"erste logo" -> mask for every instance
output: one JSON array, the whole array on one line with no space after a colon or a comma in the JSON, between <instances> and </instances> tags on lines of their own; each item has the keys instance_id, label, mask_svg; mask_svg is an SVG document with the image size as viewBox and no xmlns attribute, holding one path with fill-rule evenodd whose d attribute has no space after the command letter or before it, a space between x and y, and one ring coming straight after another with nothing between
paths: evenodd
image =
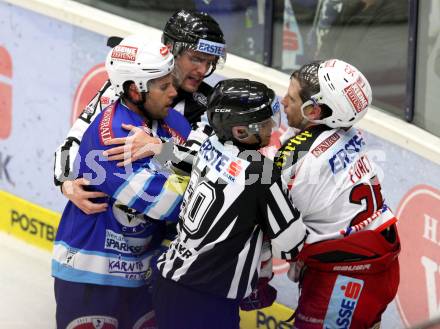
<instances>
[{"instance_id":1,"label":"erste logo","mask_svg":"<svg viewBox=\"0 0 440 329\"><path fill-rule=\"evenodd\" d=\"M342 290L346 291L344 293L345 297L352 299L358 299L362 287L359 283L350 281L346 286L341 286L341 290Z\"/></svg>"},{"instance_id":2,"label":"erste logo","mask_svg":"<svg viewBox=\"0 0 440 329\"><path fill-rule=\"evenodd\" d=\"M324 322L324 328L349 328L358 303L361 292L364 284L363 280L342 275L338 275L335 282L330 300Z\"/></svg>"},{"instance_id":3,"label":"erste logo","mask_svg":"<svg viewBox=\"0 0 440 329\"><path fill-rule=\"evenodd\" d=\"M233 176L236 177L239 175L242 169L241 165L241 161L239 160L235 161L231 161L229 166L227 170L228 173Z\"/></svg>"}]
</instances>

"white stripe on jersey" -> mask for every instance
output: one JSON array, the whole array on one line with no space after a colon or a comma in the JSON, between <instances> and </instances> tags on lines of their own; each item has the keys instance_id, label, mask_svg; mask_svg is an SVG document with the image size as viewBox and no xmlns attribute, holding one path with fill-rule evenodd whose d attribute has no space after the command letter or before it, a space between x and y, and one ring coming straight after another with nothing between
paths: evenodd
<instances>
[{"instance_id":1,"label":"white stripe on jersey","mask_svg":"<svg viewBox=\"0 0 440 329\"><path fill-rule=\"evenodd\" d=\"M118 200L120 203L128 205L129 207L133 205L136 200L141 197L146 199L146 201L150 202L154 202L155 196L150 196L143 191L148 187L150 181L155 177L144 168L140 168L138 171L131 174L123 185L121 185L115 193L114 198Z\"/></svg>"},{"instance_id":2,"label":"white stripe on jersey","mask_svg":"<svg viewBox=\"0 0 440 329\"><path fill-rule=\"evenodd\" d=\"M256 226L246 242L245 246L239 254L237 265L235 271L228 294L226 298L237 299L238 289L244 266L248 255L250 251L251 240L253 237L256 230L260 230L255 249L251 251L254 253L251 267L250 272L252 274L255 270L260 264L259 260L261 252L263 233L260 228ZM248 279L246 291L245 296L248 296L251 292L251 284L252 276L251 274Z\"/></svg>"},{"instance_id":3,"label":"white stripe on jersey","mask_svg":"<svg viewBox=\"0 0 440 329\"><path fill-rule=\"evenodd\" d=\"M230 233L232 230L238 218L237 216L228 226L224 231L221 236L220 236L214 241L208 244L207 244L202 248L198 250L197 255L200 255L216 247L217 243L220 241L224 241ZM184 265L180 268L176 270L172 277L173 280L178 281L181 276L185 275L187 271L195 260L199 257L191 257L191 260L186 260L184 261ZM197 240L191 240L191 242L196 242L194 241L202 242L205 237L204 235L201 239ZM185 247L188 247L187 243Z\"/></svg>"},{"instance_id":4,"label":"white stripe on jersey","mask_svg":"<svg viewBox=\"0 0 440 329\"><path fill-rule=\"evenodd\" d=\"M272 185L262 184L256 187L245 184L245 178L259 170L264 171L262 158L251 163L243 159L235 159L239 150L235 145L222 145L214 135L204 143L195 161L188 190L185 195L185 202L178 227L178 235L166 253L159 258L158 267L163 277L176 281L186 286L230 299L240 299L250 294L258 276L263 236L263 227L268 227L267 233L270 238L276 239L278 253L282 252L289 258L296 254L304 239L305 230L299 212L290 204L288 194L282 187L281 179L276 173L271 178ZM228 167L219 159L224 155L236 162L238 169L232 172L234 179L224 179ZM192 201L203 196L206 203L214 202L208 212L200 211L202 201ZM216 191L212 195L205 193L201 186L209 185ZM288 230L289 234L281 234L284 229ZM291 232L299 226L299 232ZM189 222L196 224L184 224ZM220 267L219 262L224 263Z\"/></svg>"},{"instance_id":5,"label":"white stripe on jersey","mask_svg":"<svg viewBox=\"0 0 440 329\"><path fill-rule=\"evenodd\" d=\"M276 234L279 232L280 228L280 227L271 210L269 204L267 207L269 223L271 227L271 229L274 234Z\"/></svg>"},{"instance_id":6,"label":"white stripe on jersey","mask_svg":"<svg viewBox=\"0 0 440 329\"><path fill-rule=\"evenodd\" d=\"M183 99L183 100L176 104L173 108L181 114L184 115L185 105L185 99Z\"/></svg>"},{"instance_id":7,"label":"white stripe on jersey","mask_svg":"<svg viewBox=\"0 0 440 329\"><path fill-rule=\"evenodd\" d=\"M284 258L290 260L301 250L306 234L306 229L302 221L303 220L294 220L290 225L290 226L283 231L276 237L271 240L272 246L272 251L274 258ZM289 252L293 252L293 255L285 254L286 250L285 246L291 245L293 241L297 243Z\"/></svg>"},{"instance_id":8,"label":"white stripe on jersey","mask_svg":"<svg viewBox=\"0 0 440 329\"><path fill-rule=\"evenodd\" d=\"M53 260L61 265L61 271L74 272L80 277L91 278L95 283L102 284L109 284L110 277L121 278L127 278L127 275L132 275L138 278L132 283L137 286L141 284L142 277L150 269L150 263L153 253L148 253L140 257L131 257L110 253L86 251L73 248L64 243L55 242L53 250Z\"/></svg>"},{"instance_id":9,"label":"white stripe on jersey","mask_svg":"<svg viewBox=\"0 0 440 329\"><path fill-rule=\"evenodd\" d=\"M176 253L175 249L172 254L170 251L170 250L172 246L172 244L171 244L168 251L164 252L158 259L157 264L158 269L164 262L164 267L161 273L163 277L166 277L173 266L173 264L171 261L172 256Z\"/></svg>"},{"instance_id":10,"label":"white stripe on jersey","mask_svg":"<svg viewBox=\"0 0 440 329\"><path fill-rule=\"evenodd\" d=\"M275 183L270 187L270 191L271 191L274 198L277 202L278 206L282 213L286 222L291 219L295 217L292 212L290 206L288 205L286 200L279 186ZM274 231L275 235L278 231Z\"/></svg>"},{"instance_id":11,"label":"white stripe on jersey","mask_svg":"<svg viewBox=\"0 0 440 329\"><path fill-rule=\"evenodd\" d=\"M190 248L197 248L200 244L216 225L216 224L223 216L226 211L227 211L237 198L245 189L245 185L228 184L223 191L224 195L224 202L222 207L210 226L210 228L204 236L197 240L191 239L185 244L185 247ZM170 253L169 251L161 256L158 262L158 265L165 262L164 269L162 270L162 274L165 278L173 267L173 262L178 256L178 252L173 248L174 252ZM237 218L235 218L217 239L211 243L206 245L197 252L198 255L208 251L213 248L214 248L218 241L223 241L230 233L236 222ZM184 265L174 273L172 279L178 281L180 276L185 274L197 257L193 257L184 260ZM179 240L183 242L186 238L185 231L181 229L179 223L178 229L180 237ZM168 255L173 255L173 257L168 257Z\"/></svg>"}]
</instances>

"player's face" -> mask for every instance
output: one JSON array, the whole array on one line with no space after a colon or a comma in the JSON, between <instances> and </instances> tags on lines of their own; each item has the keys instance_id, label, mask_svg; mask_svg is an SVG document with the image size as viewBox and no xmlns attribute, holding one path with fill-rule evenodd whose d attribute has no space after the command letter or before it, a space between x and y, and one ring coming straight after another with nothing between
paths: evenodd
<instances>
[{"instance_id":1,"label":"player's face","mask_svg":"<svg viewBox=\"0 0 440 329\"><path fill-rule=\"evenodd\" d=\"M270 118L259 124L259 134L261 142L260 144L262 148L263 147L268 146L270 141L272 130L273 126L274 128L274 123L272 119Z\"/></svg>"},{"instance_id":2,"label":"player's face","mask_svg":"<svg viewBox=\"0 0 440 329\"><path fill-rule=\"evenodd\" d=\"M210 71L211 67L215 60L215 56L191 50L184 50L182 54L176 57L176 61L175 76L178 85L184 90L191 93L197 91L206 74Z\"/></svg>"},{"instance_id":3,"label":"player's face","mask_svg":"<svg viewBox=\"0 0 440 329\"><path fill-rule=\"evenodd\" d=\"M303 118L301 111L301 107L303 103L300 97L299 93L301 89L298 81L294 77L290 81L289 87L287 93L283 98L281 103L282 103L284 107L284 111L287 117L288 125L295 128L301 129L301 125Z\"/></svg>"},{"instance_id":4,"label":"player's face","mask_svg":"<svg viewBox=\"0 0 440 329\"><path fill-rule=\"evenodd\" d=\"M144 105L153 119L162 119L166 117L169 109L174 98L177 94L176 90L173 84L172 75L168 74L167 76L157 79L151 83L147 97Z\"/></svg>"}]
</instances>

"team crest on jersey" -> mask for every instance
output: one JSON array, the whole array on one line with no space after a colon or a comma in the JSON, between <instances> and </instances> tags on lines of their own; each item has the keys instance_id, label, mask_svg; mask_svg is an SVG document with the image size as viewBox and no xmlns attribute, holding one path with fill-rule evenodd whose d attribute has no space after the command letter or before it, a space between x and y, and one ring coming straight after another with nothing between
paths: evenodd
<instances>
[{"instance_id":1,"label":"team crest on jersey","mask_svg":"<svg viewBox=\"0 0 440 329\"><path fill-rule=\"evenodd\" d=\"M206 107L207 105L207 97L203 94L198 92L194 92L193 95L193 99L198 103Z\"/></svg>"},{"instance_id":2,"label":"team crest on jersey","mask_svg":"<svg viewBox=\"0 0 440 329\"><path fill-rule=\"evenodd\" d=\"M149 225L150 225L145 218L144 214L140 214L135 210L130 208L119 204L113 204L113 213L118 222L122 225L122 230L124 234L131 235L136 235L144 232Z\"/></svg>"},{"instance_id":3,"label":"team crest on jersey","mask_svg":"<svg viewBox=\"0 0 440 329\"><path fill-rule=\"evenodd\" d=\"M335 283L333 289L323 327L326 328L349 328L352 321L355 310L360 297L364 282L363 280L358 279L342 275L338 275Z\"/></svg>"},{"instance_id":4,"label":"team crest on jersey","mask_svg":"<svg viewBox=\"0 0 440 329\"><path fill-rule=\"evenodd\" d=\"M108 316L84 316L86 317L81 317L74 320L69 323L66 329L118 329L118 319Z\"/></svg>"}]
</instances>

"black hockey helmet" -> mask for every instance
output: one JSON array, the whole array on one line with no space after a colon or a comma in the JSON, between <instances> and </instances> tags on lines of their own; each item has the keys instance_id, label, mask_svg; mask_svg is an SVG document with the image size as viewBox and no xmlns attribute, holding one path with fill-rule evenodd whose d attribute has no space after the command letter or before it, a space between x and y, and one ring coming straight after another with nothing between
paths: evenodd
<instances>
[{"instance_id":1,"label":"black hockey helmet","mask_svg":"<svg viewBox=\"0 0 440 329\"><path fill-rule=\"evenodd\" d=\"M226 61L226 52L224 36L219 24L207 13L193 11L182 9L172 15L167 22L163 30L162 38L162 42L169 47L174 56L179 55L183 49L190 49L216 56L217 60L207 76L213 73L218 62L222 64Z\"/></svg>"},{"instance_id":2,"label":"black hockey helmet","mask_svg":"<svg viewBox=\"0 0 440 329\"><path fill-rule=\"evenodd\" d=\"M229 79L218 82L209 98L207 108L207 114L209 122L219 139L223 141L234 140L232 128L236 126L247 126L249 132L257 134L261 123L265 122L269 119L273 120L273 127L279 128L280 118L280 105L275 96L275 92L262 83L245 79Z\"/></svg>"}]
</instances>

